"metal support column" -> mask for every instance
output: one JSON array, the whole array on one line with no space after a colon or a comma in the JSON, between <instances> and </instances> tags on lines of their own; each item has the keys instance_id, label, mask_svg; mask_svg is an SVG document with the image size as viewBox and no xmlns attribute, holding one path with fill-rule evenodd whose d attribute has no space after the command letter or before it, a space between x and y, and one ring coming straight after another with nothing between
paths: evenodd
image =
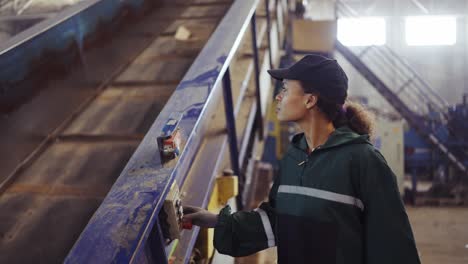
<instances>
[{"instance_id":1,"label":"metal support column","mask_svg":"<svg viewBox=\"0 0 468 264\"><path fill-rule=\"evenodd\" d=\"M168 257L165 253L165 243L164 238L162 234L162 230L160 226L159 221L157 221L153 227L153 230L151 235L149 236L148 245L149 248L151 253L151 257L155 264L156 263L167 263L168 261Z\"/></svg>"},{"instance_id":2,"label":"metal support column","mask_svg":"<svg viewBox=\"0 0 468 264\"><path fill-rule=\"evenodd\" d=\"M280 0L275 0L275 20L277 31L277 40L276 40L279 45L280 45L280 50L282 47L281 38L280 29L282 28L280 24L279 13L280 12L282 12L282 8L279 6L281 5Z\"/></svg>"},{"instance_id":3,"label":"metal support column","mask_svg":"<svg viewBox=\"0 0 468 264\"><path fill-rule=\"evenodd\" d=\"M411 201L412 205L415 205L417 193L417 188L418 178L417 176L418 172L416 168L414 168L411 175L411 181L412 185L411 192Z\"/></svg>"},{"instance_id":4,"label":"metal support column","mask_svg":"<svg viewBox=\"0 0 468 264\"><path fill-rule=\"evenodd\" d=\"M235 175L239 176L240 171L238 159L239 156L237 140L236 131L234 112L233 101L231 86L231 81L229 69L228 67L223 77L223 91L225 111L229 145L230 149L230 157L233 171Z\"/></svg>"},{"instance_id":5,"label":"metal support column","mask_svg":"<svg viewBox=\"0 0 468 264\"><path fill-rule=\"evenodd\" d=\"M270 69L274 68L273 67L272 53L271 46L271 20L269 6L270 1L269 0L265 0L266 17L267 23L267 37L268 45L269 61ZM255 18L255 14L252 18L254 19Z\"/></svg>"},{"instance_id":6,"label":"metal support column","mask_svg":"<svg viewBox=\"0 0 468 264\"><path fill-rule=\"evenodd\" d=\"M255 15L253 15L251 21L251 27L253 56L255 72L256 98L257 109L256 118L256 122L258 129L258 134L259 140L263 140L263 126L261 101L260 84L260 74L258 54L257 43L256 23L256 19ZM271 56L271 51L270 54Z\"/></svg>"}]
</instances>

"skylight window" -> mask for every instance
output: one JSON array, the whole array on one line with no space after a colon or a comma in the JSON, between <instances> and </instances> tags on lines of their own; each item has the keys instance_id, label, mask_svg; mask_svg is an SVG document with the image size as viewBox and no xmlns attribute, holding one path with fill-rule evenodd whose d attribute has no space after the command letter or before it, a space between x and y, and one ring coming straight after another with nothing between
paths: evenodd
<instances>
[{"instance_id":1,"label":"skylight window","mask_svg":"<svg viewBox=\"0 0 468 264\"><path fill-rule=\"evenodd\" d=\"M359 18L342 18L338 20L338 24L337 35L338 39L343 45L350 46L359 46L382 45L386 44L386 23L384 18L378 17L363 17Z\"/></svg>"},{"instance_id":2,"label":"skylight window","mask_svg":"<svg viewBox=\"0 0 468 264\"><path fill-rule=\"evenodd\" d=\"M414 46L446 45L454 45L456 42L456 17L450 16L416 16L412 17L407 17L405 22L406 32L406 41L407 45Z\"/></svg>"}]
</instances>

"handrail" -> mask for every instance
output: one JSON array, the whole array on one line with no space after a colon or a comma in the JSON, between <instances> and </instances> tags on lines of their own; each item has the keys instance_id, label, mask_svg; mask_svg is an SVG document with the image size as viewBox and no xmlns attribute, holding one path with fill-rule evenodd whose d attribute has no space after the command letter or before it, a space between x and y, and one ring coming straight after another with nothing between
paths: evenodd
<instances>
[{"instance_id":1,"label":"handrail","mask_svg":"<svg viewBox=\"0 0 468 264\"><path fill-rule=\"evenodd\" d=\"M435 96L444 107L448 107L449 106L448 102L444 99L438 94L435 91L432 86L429 85L414 69L410 66L408 62L396 54L396 52L392 49L386 45L384 45L384 49L385 48L395 56L402 64L406 66L407 69L411 71L416 78Z\"/></svg>"},{"instance_id":2,"label":"handrail","mask_svg":"<svg viewBox=\"0 0 468 264\"><path fill-rule=\"evenodd\" d=\"M197 154L197 150L204 138L210 112L215 106L214 94L221 90L221 82L257 7L259 0L251 1L235 1L213 34L184 77L135 152L99 208L93 216L65 260L66 263L86 263L92 261L98 263L120 262L124 263L135 262L142 253L157 219L158 214L173 182L177 179L178 184L183 185L189 169ZM197 107L201 110L192 115L184 115L180 123L181 134L186 135L187 140L180 156L176 162L162 165L157 143L157 139L171 114L175 112L182 112L191 107Z\"/></svg>"},{"instance_id":3,"label":"handrail","mask_svg":"<svg viewBox=\"0 0 468 264\"><path fill-rule=\"evenodd\" d=\"M419 87L415 86L414 87L416 90L405 89L407 90L409 95L410 91L412 95L419 96L419 98L416 98L412 97L412 103L416 105L420 105L418 106L419 109L423 109L427 107L424 103L429 101L430 101L430 99ZM376 59L374 63L375 64L380 64L380 67L383 68L388 67L388 65L390 65L395 66L389 61L391 58L386 57L385 54L381 54L376 52L375 54L379 56L381 60L379 60L370 56L368 56L369 58ZM397 76L405 75L401 78L399 79L403 79L403 82L407 81L414 78L410 76L406 76L406 74L404 70L396 66L391 69L399 73ZM382 61L387 60L388 64L384 64ZM420 101L421 97L425 99L425 101L423 102ZM394 76L388 76L387 77L391 78ZM411 83L406 87L408 87L413 83ZM378 50L376 46L375 50ZM399 92L394 90L393 92ZM376 62L379 61L379 63ZM408 78L406 79L403 78ZM408 99L410 98L405 98Z\"/></svg>"},{"instance_id":4,"label":"handrail","mask_svg":"<svg viewBox=\"0 0 468 264\"><path fill-rule=\"evenodd\" d=\"M387 85L353 52L338 41L335 44L338 51L365 77L387 100L391 105L398 107L397 109L413 128L442 152L442 153L446 154L450 161L464 173L468 172L466 166L462 163L464 159L455 156L452 151L447 148L444 142L438 139L436 134L432 131L429 126L409 109L409 106L402 102L401 98L393 93Z\"/></svg>"},{"instance_id":5,"label":"handrail","mask_svg":"<svg viewBox=\"0 0 468 264\"><path fill-rule=\"evenodd\" d=\"M453 164L465 174L467 169L463 162L466 158L463 152L459 154L446 146L446 142L440 139L436 129L422 119L415 112L410 109L411 104L408 103L408 99L412 100L413 106L422 104L417 99L424 98L429 113L431 107L437 107L436 111L442 115L441 122L437 124L446 128L456 138L457 136L448 125L448 116L446 104L428 84L402 59L388 47L383 51L376 46L368 47L358 55L337 41L335 46L377 90L390 102L413 127L419 134L443 153L444 153ZM395 67L393 69L400 71L398 76L402 75L407 78L398 92L391 89L372 71L368 67L363 61L361 57L372 48L380 58L372 57L368 55L366 57L379 61L378 63L374 61L374 64L383 64L385 59L388 64L383 66L384 70L390 65ZM398 93L406 86L415 88L411 91L421 98L404 98ZM407 71L411 72L414 76L408 76L404 70L392 63L392 58L397 58L399 63L405 67ZM424 88L430 91L439 102L436 102L425 93ZM347 9L351 9L346 4L337 1L337 9L339 3ZM423 87L415 84L414 79L420 81ZM390 55L384 52L389 51Z\"/></svg>"},{"instance_id":6,"label":"handrail","mask_svg":"<svg viewBox=\"0 0 468 264\"><path fill-rule=\"evenodd\" d=\"M432 106L437 108L437 111L441 112L446 120L448 119L446 111L448 104L425 80L411 67L407 61L402 58L392 49L387 45L380 46L373 46L376 54L382 56L386 59L396 59L400 64L396 65L390 64L392 66L397 70L401 72L409 79L414 78L418 82L411 82L408 86L414 87L418 91L417 95L421 97L425 98L425 104L431 104ZM354 17L358 16L358 13L348 5L341 1L337 1L338 12L348 16ZM412 74L407 77L406 72L410 72ZM425 108L428 106L426 105L423 107ZM399 67L397 66L402 66L403 68Z\"/></svg>"}]
</instances>

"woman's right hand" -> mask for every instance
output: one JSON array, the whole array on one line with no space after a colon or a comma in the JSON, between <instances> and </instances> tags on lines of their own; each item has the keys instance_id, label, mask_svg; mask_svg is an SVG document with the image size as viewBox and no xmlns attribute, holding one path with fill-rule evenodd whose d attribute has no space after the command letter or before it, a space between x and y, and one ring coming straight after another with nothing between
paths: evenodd
<instances>
[{"instance_id":1,"label":"woman's right hand","mask_svg":"<svg viewBox=\"0 0 468 264\"><path fill-rule=\"evenodd\" d=\"M184 215L182 221L185 222L190 222L194 225L207 228L213 228L216 226L218 215L210 212L202 208L190 206L186 205L187 206L183 206L183 211Z\"/></svg>"}]
</instances>

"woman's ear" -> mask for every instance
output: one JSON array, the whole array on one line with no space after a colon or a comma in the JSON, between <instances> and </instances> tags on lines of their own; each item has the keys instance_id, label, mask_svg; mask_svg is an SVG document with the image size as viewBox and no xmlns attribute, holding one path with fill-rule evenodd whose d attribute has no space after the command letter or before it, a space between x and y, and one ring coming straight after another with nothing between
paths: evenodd
<instances>
[{"instance_id":1,"label":"woman's ear","mask_svg":"<svg viewBox=\"0 0 468 264\"><path fill-rule=\"evenodd\" d=\"M305 107L309 110L313 108L317 103L318 99L318 96L313 94L307 94L305 99Z\"/></svg>"}]
</instances>

